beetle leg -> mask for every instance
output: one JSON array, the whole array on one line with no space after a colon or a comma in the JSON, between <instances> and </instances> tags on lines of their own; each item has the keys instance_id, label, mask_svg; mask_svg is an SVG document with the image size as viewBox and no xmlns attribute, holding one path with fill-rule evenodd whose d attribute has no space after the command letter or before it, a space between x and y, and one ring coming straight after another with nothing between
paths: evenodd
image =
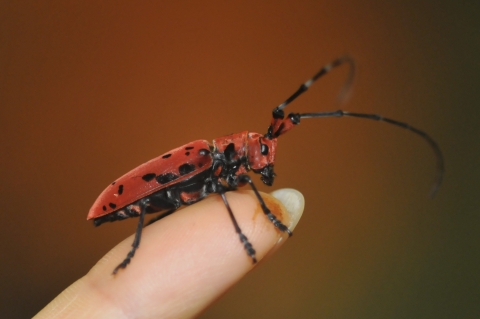
<instances>
[{"instance_id":1,"label":"beetle leg","mask_svg":"<svg viewBox=\"0 0 480 319\"><path fill-rule=\"evenodd\" d=\"M239 238L241 242L244 246L244 248L247 253L252 259L253 263L257 262L255 255L255 250L252 245L248 240L248 239L242 232L234 216L230 206L226 198L225 193L224 191L219 192L225 204L229 214L234 226L236 232L239 236Z\"/></svg>"},{"instance_id":2,"label":"beetle leg","mask_svg":"<svg viewBox=\"0 0 480 319\"><path fill-rule=\"evenodd\" d=\"M177 208L173 208L173 209L166 211L166 212L154 217L149 221L147 223L145 226L147 226L169 215L176 211Z\"/></svg>"},{"instance_id":3,"label":"beetle leg","mask_svg":"<svg viewBox=\"0 0 480 319\"><path fill-rule=\"evenodd\" d=\"M276 228L277 227L280 231L288 233L289 236L292 236L292 231L285 225L277 219L275 215L271 212L265 203L259 192L251 179L249 175L243 174L242 174L238 176L239 181L243 183L248 183L251 187L257 197L259 201L263 211L267 217L273 224Z\"/></svg>"},{"instance_id":4,"label":"beetle leg","mask_svg":"<svg viewBox=\"0 0 480 319\"><path fill-rule=\"evenodd\" d=\"M114 276L118 271L119 269L126 268L126 267L130 262L134 255L136 250L139 246L140 244L141 236L144 220L145 215L149 200L147 199L149 198L143 198L139 203L139 204L141 211L139 216L139 220L135 234L135 236L134 240L132 244L132 248L125 259L114 269L113 274Z\"/></svg>"}]
</instances>

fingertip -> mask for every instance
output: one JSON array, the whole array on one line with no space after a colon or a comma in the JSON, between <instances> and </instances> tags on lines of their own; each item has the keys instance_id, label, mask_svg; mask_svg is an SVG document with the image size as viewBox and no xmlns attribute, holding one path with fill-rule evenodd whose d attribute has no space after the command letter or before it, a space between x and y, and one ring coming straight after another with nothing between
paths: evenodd
<instances>
[{"instance_id":1,"label":"fingertip","mask_svg":"<svg viewBox=\"0 0 480 319\"><path fill-rule=\"evenodd\" d=\"M303 195L298 191L294 189L289 188L280 189L272 192L270 194L282 203L285 207L289 215L290 219L288 226L290 230L294 229L298 223L303 213L305 204L305 200Z\"/></svg>"},{"instance_id":2,"label":"fingertip","mask_svg":"<svg viewBox=\"0 0 480 319\"><path fill-rule=\"evenodd\" d=\"M75 290L69 290L68 296L72 295L71 291L76 291L73 298L59 298L42 313L48 318L54 309L62 308L62 314L80 313L102 318L119 317L118 314L138 315L163 317L188 318L198 314L250 271L255 264L245 251L245 247L240 243L224 204L219 196L213 196L180 211L145 228L143 232L141 245L131 263L115 275L110 274L129 250L133 240L133 236L122 242L101 259L91 271L74 285ZM263 210L258 199L252 191L227 192L228 202L242 231L255 250L254 258L260 262L279 248L286 234L274 226ZM304 206L303 196L297 191L288 188L272 192L273 196L262 194L263 200L277 219L291 229L297 224ZM81 307L76 304L88 305Z\"/></svg>"}]
</instances>

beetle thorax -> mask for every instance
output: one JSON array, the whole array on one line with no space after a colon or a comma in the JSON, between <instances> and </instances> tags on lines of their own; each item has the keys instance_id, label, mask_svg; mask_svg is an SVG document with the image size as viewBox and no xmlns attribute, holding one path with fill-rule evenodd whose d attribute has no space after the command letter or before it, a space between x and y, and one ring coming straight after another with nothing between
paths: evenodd
<instances>
[{"instance_id":1,"label":"beetle thorax","mask_svg":"<svg viewBox=\"0 0 480 319\"><path fill-rule=\"evenodd\" d=\"M229 135L213 140L216 156L223 159L224 165L217 175L225 177L235 175L243 174L252 169L254 172L262 175L262 181L268 185L272 185L274 176L273 169L273 165L275 158L277 139L266 139L262 134L245 131L243 132Z\"/></svg>"}]
</instances>

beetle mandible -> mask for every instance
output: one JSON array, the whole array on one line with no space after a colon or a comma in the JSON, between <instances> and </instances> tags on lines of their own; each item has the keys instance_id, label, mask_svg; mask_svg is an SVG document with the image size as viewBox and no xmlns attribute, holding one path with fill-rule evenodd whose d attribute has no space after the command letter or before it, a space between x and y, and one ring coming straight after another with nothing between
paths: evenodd
<instances>
[{"instance_id":1,"label":"beetle mandible","mask_svg":"<svg viewBox=\"0 0 480 319\"><path fill-rule=\"evenodd\" d=\"M242 231L224 194L248 183L258 199L263 211L273 225L283 232L292 235L290 229L276 218L268 208L247 172L251 171L261 175L262 182L269 186L273 185L275 174L273 169L276 156L277 138L299 124L301 119L310 118L343 117L352 117L380 121L407 129L425 139L434 151L437 162L437 170L435 180L430 195L434 195L440 186L444 170L443 156L436 142L426 133L405 123L373 114L353 113L340 110L329 112L301 113L291 113L285 118L283 109L311 86L319 78L326 74L332 69L347 63L350 67L349 77L342 92L346 92L351 85L355 67L353 59L348 56L343 56L324 66L287 99L273 110L273 117L265 135L246 131L214 139L212 144L205 140L197 140L170 151L139 166L113 182L102 192L90 210L87 219L93 219L95 226L108 222L134 217L140 217L131 250L123 261L114 269L113 274L128 265L140 243L145 214L160 213L157 217L153 218L147 225L169 215L183 205L189 205L201 200L210 194L216 193L221 196L241 242L246 252L253 262L257 262L254 248Z\"/></svg>"}]
</instances>

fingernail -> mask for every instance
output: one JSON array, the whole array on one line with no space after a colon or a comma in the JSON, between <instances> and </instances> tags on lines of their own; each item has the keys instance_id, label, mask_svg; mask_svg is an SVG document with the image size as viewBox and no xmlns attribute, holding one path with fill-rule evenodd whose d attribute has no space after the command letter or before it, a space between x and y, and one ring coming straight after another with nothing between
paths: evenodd
<instances>
[{"instance_id":1,"label":"fingernail","mask_svg":"<svg viewBox=\"0 0 480 319\"><path fill-rule=\"evenodd\" d=\"M285 207L290 216L290 222L288 226L290 230L293 230L296 226L303 213L304 209L305 201L303 195L298 191L294 189L288 188L284 188L286 189L281 189L274 191L270 194L281 202Z\"/></svg>"}]
</instances>

